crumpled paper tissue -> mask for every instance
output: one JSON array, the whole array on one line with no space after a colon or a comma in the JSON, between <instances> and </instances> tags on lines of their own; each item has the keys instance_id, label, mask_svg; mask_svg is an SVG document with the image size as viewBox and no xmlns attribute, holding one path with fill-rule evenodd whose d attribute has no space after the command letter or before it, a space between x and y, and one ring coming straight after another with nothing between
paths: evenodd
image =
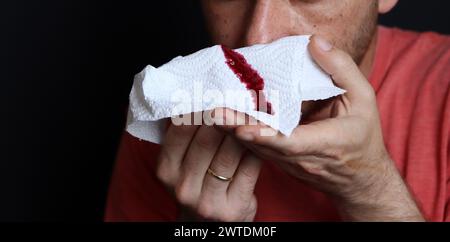
<instances>
[{"instance_id":1,"label":"crumpled paper tissue","mask_svg":"<svg viewBox=\"0 0 450 242\"><path fill-rule=\"evenodd\" d=\"M299 123L301 116L301 103L306 101L327 99L344 93L345 91L335 86L330 77L312 59L307 49L310 36L291 36L280 39L269 44L261 44L232 50L220 45L213 46L184 57L179 56L158 68L149 65L141 72L135 76L130 96L126 130L135 137L155 143L161 143L163 138L167 119L172 117L224 107L239 111L247 114L288 136Z\"/></svg>"}]
</instances>

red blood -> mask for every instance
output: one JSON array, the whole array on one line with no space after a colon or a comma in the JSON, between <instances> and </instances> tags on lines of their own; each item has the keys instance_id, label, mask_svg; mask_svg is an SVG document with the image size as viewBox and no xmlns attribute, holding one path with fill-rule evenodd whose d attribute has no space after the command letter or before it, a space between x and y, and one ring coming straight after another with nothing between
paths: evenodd
<instances>
[{"instance_id":1,"label":"red blood","mask_svg":"<svg viewBox=\"0 0 450 242\"><path fill-rule=\"evenodd\" d=\"M273 115L272 105L267 100L263 92L264 86L264 79L259 75L257 71L252 68L243 55L226 47L222 45L222 49L226 58L226 62L229 67L237 76L241 82L245 84L248 90L253 90L252 94L255 105L257 111L261 111L259 107L267 107L266 113Z\"/></svg>"}]
</instances>

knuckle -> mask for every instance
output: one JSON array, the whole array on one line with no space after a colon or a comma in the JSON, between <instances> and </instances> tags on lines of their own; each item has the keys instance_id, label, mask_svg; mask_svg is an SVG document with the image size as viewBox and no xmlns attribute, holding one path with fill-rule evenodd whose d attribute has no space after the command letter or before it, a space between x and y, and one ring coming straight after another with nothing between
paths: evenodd
<instances>
[{"instance_id":1,"label":"knuckle","mask_svg":"<svg viewBox=\"0 0 450 242\"><path fill-rule=\"evenodd\" d=\"M332 144L326 149L323 150L319 153L314 155L319 158L325 160L338 160L346 154L348 143L350 142L350 138L349 138L344 141L343 139Z\"/></svg>"},{"instance_id":2,"label":"knuckle","mask_svg":"<svg viewBox=\"0 0 450 242\"><path fill-rule=\"evenodd\" d=\"M217 159L217 164L219 167L219 169L222 169L227 170L233 167L237 160L233 155L227 152L224 152L218 156Z\"/></svg>"},{"instance_id":3,"label":"knuckle","mask_svg":"<svg viewBox=\"0 0 450 242\"><path fill-rule=\"evenodd\" d=\"M346 155L346 153L344 149L334 149L332 152L332 156L335 160L340 161L342 161Z\"/></svg>"},{"instance_id":4,"label":"knuckle","mask_svg":"<svg viewBox=\"0 0 450 242\"><path fill-rule=\"evenodd\" d=\"M156 175L157 179L158 179L166 185L171 185L177 173L177 169L174 169L174 168L171 161L170 163L170 158L166 156L160 156L158 159L156 169Z\"/></svg>"},{"instance_id":5,"label":"knuckle","mask_svg":"<svg viewBox=\"0 0 450 242\"><path fill-rule=\"evenodd\" d=\"M191 207L194 207L195 203L195 199L194 195L191 190L189 186L184 182L181 182L176 186L175 191L175 195L178 202L183 205Z\"/></svg>"},{"instance_id":6,"label":"knuckle","mask_svg":"<svg viewBox=\"0 0 450 242\"><path fill-rule=\"evenodd\" d=\"M300 160L296 161L296 163L299 167L305 171L308 171L308 166L309 168L308 161L306 160Z\"/></svg>"},{"instance_id":7,"label":"knuckle","mask_svg":"<svg viewBox=\"0 0 450 242\"><path fill-rule=\"evenodd\" d=\"M203 135L199 135L201 136L196 137L193 142L200 148L206 150L210 150L214 148L214 143L211 137L212 136Z\"/></svg>"},{"instance_id":8,"label":"knuckle","mask_svg":"<svg viewBox=\"0 0 450 242\"><path fill-rule=\"evenodd\" d=\"M164 183L166 183L167 172L165 170L162 166L159 166L156 171L156 175L158 179Z\"/></svg>"},{"instance_id":9,"label":"knuckle","mask_svg":"<svg viewBox=\"0 0 450 242\"><path fill-rule=\"evenodd\" d=\"M163 184L167 185L171 185L172 183L171 174L167 167L163 165L161 165L157 168L156 172L156 176Z\"/></svg>"},{"instance_id":10,"label":"knuckle","mask_svg":"<svg viewBox=\"0 0 450 242\"><path fill-rule=\"evenodd\" d=\"M321 176L323 174L324 168L325 167L309 162L302 162L301 165L302 169L306 171L307 173L312 175Z\"/></svg>"},{"instance_id":11,"label":"knuckle","mask_svg":"<svg viewBox=\"0 0 450 242\"><path fill-rule=\"evenodd\" d=\"M286 156L293 156L297 154L296 148L291 145L287 146L283 149L281 151L282 154Z\"/></svg>"},{"instance_id":12,"label":"knuckle","mask_svg":"<svg viewBox=\"0 0 450 242\"><path fill-rule=\"evenodd\" d=\"M216 218L216 210L213 204L205 200L201 200L199 203L197 210L198 215L206 219L212 219Z\"/></svg>"}]
</instances>

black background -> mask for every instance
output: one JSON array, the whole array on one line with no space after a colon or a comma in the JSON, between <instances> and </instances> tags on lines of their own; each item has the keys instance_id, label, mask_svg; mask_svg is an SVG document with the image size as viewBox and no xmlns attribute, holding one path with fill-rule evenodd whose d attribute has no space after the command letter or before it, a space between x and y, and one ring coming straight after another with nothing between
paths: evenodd
<instances>
[{"instance_id":1,"label":"black background","mask_svg":"<svg viewBox=\"0 0 450 242\"><path fill-rule=\"evenodd\" d=\"M150 1L114 1L46 0L42 1L4 0L0 2L0 105L2 131L0 138L0 221L102 220L106 192L119 139L124 125L127 100L133 76L148 64L159 65L178 55L186 54L206 46L208 42L204 29L202 17L196 0ZM399 5L390 13L381 19L382 24L417 30L430 30L450 34L448 0L400 0Z\"/></svg>"}]
</instances>

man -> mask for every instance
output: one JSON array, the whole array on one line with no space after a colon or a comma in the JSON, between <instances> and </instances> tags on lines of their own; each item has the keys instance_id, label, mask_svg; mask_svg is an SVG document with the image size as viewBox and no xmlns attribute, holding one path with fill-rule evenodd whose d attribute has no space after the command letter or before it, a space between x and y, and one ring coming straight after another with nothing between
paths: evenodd
<instances>
[{"instance_id":1,"label":"man","mask_svg":"<svg viewBox=\"0 0 450 242\"><path fill-rule=\"evenodd\" d=\"M193 220L200 219L224 221L313 221L317 220L382 221L450 221L450 90L450 38L432 33L416 33L377 26L377 15L391 11L398 0L345 0L333 1L311 0L237 0L233 1L203 0L202 4L213 42L235 47L271 42L282 37L293 35L312 34L309 50L314 59L333 79L336 85L348 91L344 95L325 102L309 104L302 107L305 119L289 138L280 134L267 137L259 136L259 129L266 128L263 124L219 127L197 126L169 126L162 147L151 144L124 134L110 188L106 213L106 221L172 221L182 219ZM227 110L224 120L235 114L240 118L245 118L242 114Z\"/></svg>"}]
</instances>

